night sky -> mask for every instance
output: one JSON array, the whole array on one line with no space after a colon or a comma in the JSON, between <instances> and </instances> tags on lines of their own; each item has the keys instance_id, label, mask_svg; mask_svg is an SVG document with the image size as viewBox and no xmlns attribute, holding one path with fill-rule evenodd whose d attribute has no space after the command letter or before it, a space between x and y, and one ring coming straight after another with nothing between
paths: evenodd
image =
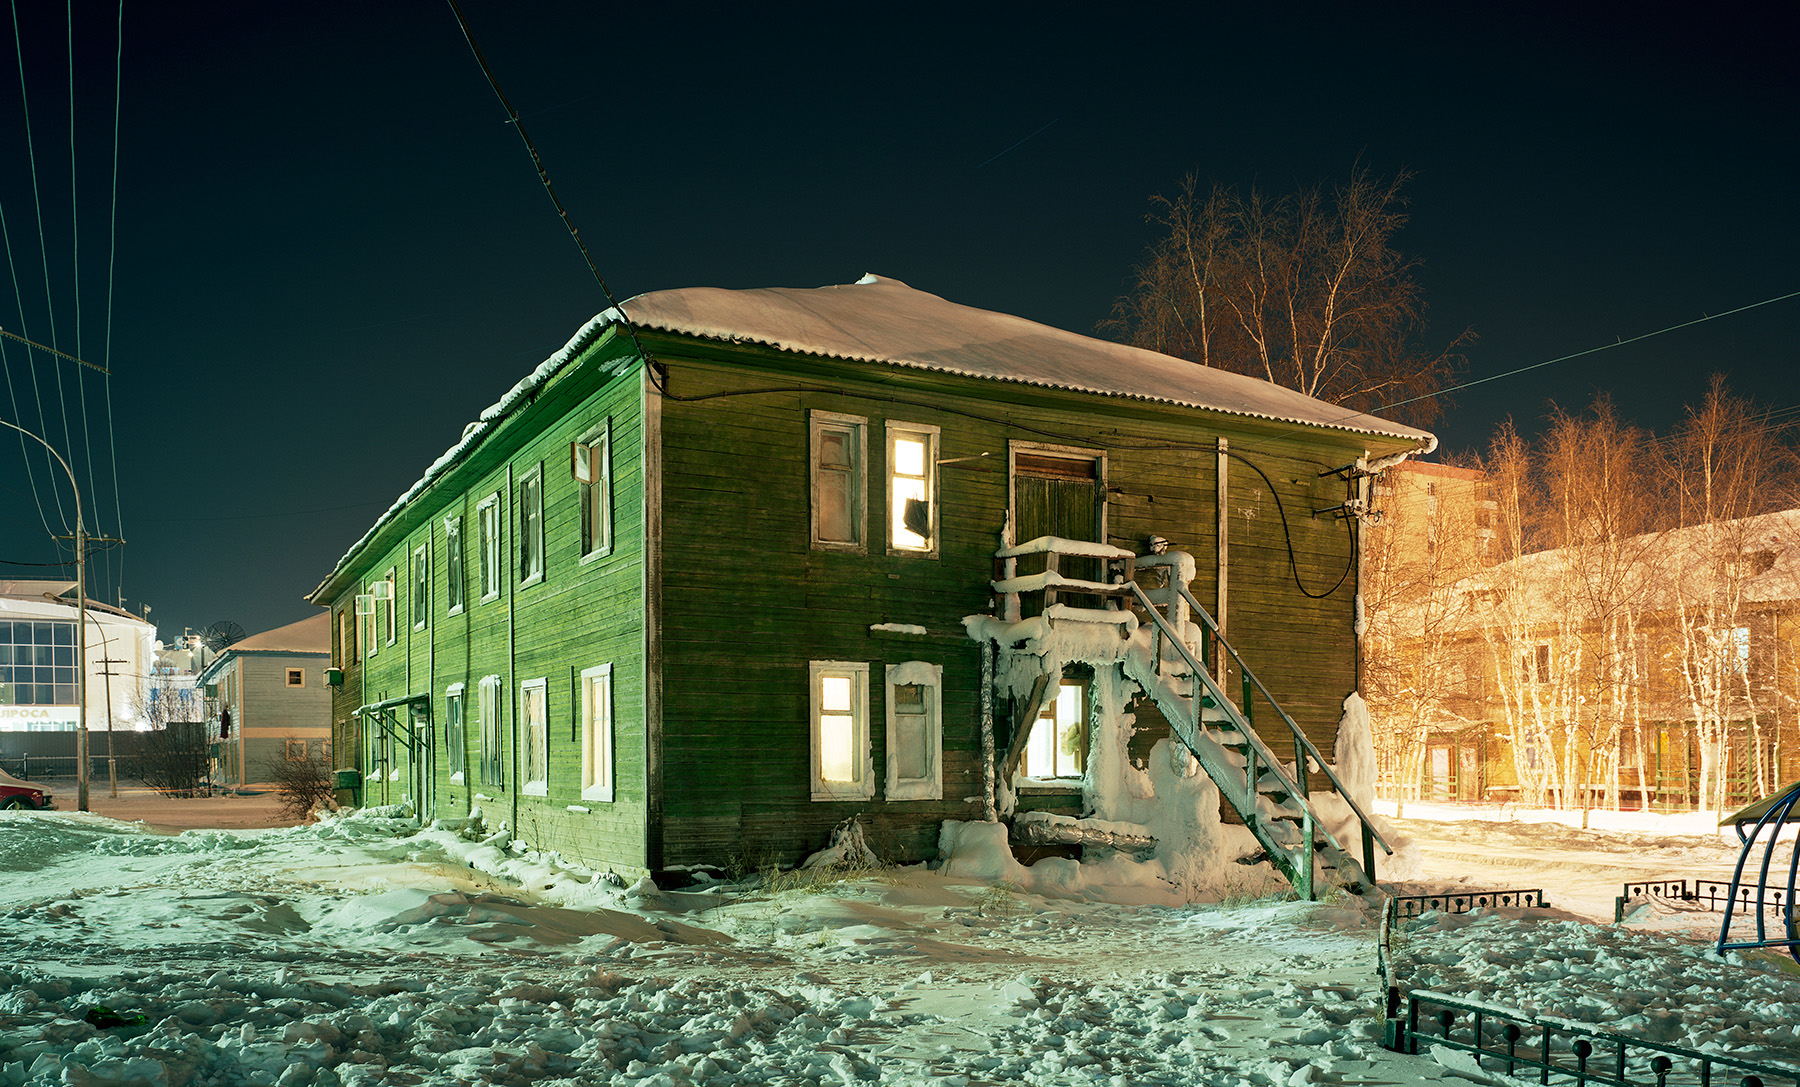
<instances>
[{"instance_id":1,"label":"night sky","mask_svg":"<svg viewBox=\"0 0 1800 1087\"><path fill-rule=\"evenodd\" d=\"M957 301L1092 333L1152 241L1148 197L1177 189L1183 174L1276 192L1344 178L1358 159L1380 174L1414 171L1404 250L1421 256L1434 342L1474 328L1469 377L1485 377L1800 290L1795 14L1687 23L1553 7L1435 5L1373 14L1366 5L1109 10L1090 4L1007 6L983 14L903 5L725 8L463 1L473 30L617 297L686 285L819 287L876 272ZM24 95L13 48L0 48L0 189L10 280L0 280L0 327L112 368L112 381L6 340L1 415L70 450L98 532L129 541L93 560L94 596L151 612L165 638L224 619L255 632L311 615L303 596L473 418L606 305L443 2L125 5L116 213L111 198L117 4L75 5L73 136L65 7L29 0L17 6ZM1797 298L1467 390L1438 429L1447 450L1478 449L1508 414L1529 430L1549 399L1575 409L1606 389L1630 420L1668 428L1716 370L1771 408L1795 408ZM0 578L55 576L68 502L63 478L0 434Z\"/></svg>"}]
</instances>

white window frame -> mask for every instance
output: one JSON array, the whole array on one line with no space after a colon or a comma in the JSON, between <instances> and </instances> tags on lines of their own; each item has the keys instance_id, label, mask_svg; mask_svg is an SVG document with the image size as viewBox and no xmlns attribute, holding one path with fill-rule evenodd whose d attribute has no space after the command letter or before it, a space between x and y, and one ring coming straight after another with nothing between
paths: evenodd
<instances>
[{"instance_id":1,"label":"white window frame","mask_svg":"<svg viewBox=\"0 0 1800 1087\"><path fill-rule=\"evenodd\" d=\"M889 800L942 799L942 665L920 661L908 661L885 666L886 707L886 795ZM896 688L915 685L922 688L924 703L919 741L923 746L921 754L926 773L915 777L902 777L900 753L905 742L900 732Z\"/></svg>"},{"instance_id":2,"label":"white window frame","mask_svg":"<svg viewBox=\"0 0 1800 1087\"><path fill-rule=\"evenodd\" d=\"M481 784L497 787L505 787L503 734L501 730L501 676L491 673L479 681L477 706L478 726L478 756Z\"/></svg>"},{"instance_id":3,"label":"white window frame","mask_svg":"<svg viewBox=\"0 0 1800 1087\"><path fill-rule=\"evenodd\" d=\"M887 535L888 547L891 552L937 558L940 550L939 511L937 467L940 428L934 425L888 422L886 426L886 451L888 520ZM905 502L898 493L905 483L914 480L921 483L928 512L928 534L919 545L903 540L901 535L914 536L903 524ZM922 476L902 475L898 472L897 445L901 439L919 439L924 446Z\"/></svg>"},{"instance_id":4,"label":"white window frame","mask_svg":"<svg viewBox=\"0 0 1800 1087\"><path fill-rule=\"evenodd\" d=\"M387 644L392 645L397 642L397 567L389 567L384 579L387 586L385 602L378 597L378 606L385 603L386 610L383 615L385 639Z\"/></svg>"},{"instance_id":5,"label":"white window frame","mask_svg":"<svg viewBox=\"0 0 1800 1087\"><path fill-rule=\"evenodd\" d=\"M610 419L571 445L572 469L577 482L580 528L581 562L586 563L609 555L613 549L613 503L611 441L612 426ZM582 480L584 470L587 478Z\"/></svg>"},{"instance_id":6,"label":"white window frame","mask_svg":"<svg viewBox=\"0 0 1800 1087\"><path fill-rule=\"evenodd\" d=\"M586 800L611 802L615 799L612 664L607 663L583 670L580 677L582 695L581 720L582 798Z\"/></svg>"},{"instance_id":7,"label":"white window frame","mask_svg":"<svg viewBox=\"0 0 1800 1087\"><path fill-rule=\"evenodd\" d=\"M305 667L284 667L285 686L289 688L305 687Z\"/></svg>"},{"instance_id":8,"label":"white window frame","mask_svg":"<svg viewBox=\"0 0 1800 1087\"><path fill-rule=\"evenodd\" d=\"M812 549L867 554L867 437L868 423L865 417L814 410L809 413L809 434L810 536ZM842 474L848 477L846 487L851 508L848 512L852 539L847 540L822 539L820 524L822 481L828 471L835 474L839 471L821 466L824 434L829 431L845 432L848 438L846 445L852 451L853 463Z\"/></svg>"},{"instance_id":9,"label":"white window frame","mask_svg":"<svg viewBox=\"0 0 1800 1087\"><path fill-rule=\"evenodd\" d=\"M521 792L526 795L547 796L550 770L549 745L549 710L547 677L540 677L521 682L519 708L521 755ZM534 691L536 695L537 713L532 712Z\"/></svg>"},{"instance_id":10,"label":"white window frame","mask_svg":"<svg viewBox=\"0 0 1800 1087\"><path fill-rule=\"evenodd\" d=\"M518 578L521 585L531 585L542 581L545 575L544 484L541 463L518 475L515 485L518 555Z\"/></svg>"},{"instance_id":11,"label":"white window frame","mask_svg":"<svg viewBox=\"0 0 1800 1087\"><path fill-rule=\"evenodd\" d=\"M465 684L459 682L451 685L446 690L446 738L451 746L447 754L450 782L455 783L466 782L467 728Z\"/></svg>"},{"instance_id":12,"label":"white window frame","mask_svg":"<svg viewBox=\"0 0 1800 1087\"><path fill-rule=\"evenodd\" d=\"M446 602L448 615L455 615L463 610L467 587L462 534L463 518L459 515L452 515L444 518L446 566Z\"/></svg>"},{"instance_id":13,"label":"white window frame","mask_svg":"<svg viewBox=\"0 0 1800 1087\"><path fill-rule=\"evenodd\" d=\"M367 587L368 611L363 614L366 618L365 656L372 659L378 655L380 646L379 603L375 589L376 582L371 582Z\"/></svg>"},{"instance_id":14,"label":"white window frame","mask_svg":"<svg viewBox=\"0 0 1800 1087\"><path fill-rule=\"evenodd\" d=\"M810 719L810 795L816 801L867 800L874 796L874 779L869 731L869 664L865 662L809 661ZM828 679L844 679L850 681L850 705L847 710L851 729L849 743L855 780L826 780L824 776L824 735L827 714L823 683Z\"/></svg>"},{"instance_id":15,"label":"white window frame","mask_svg":"<svg viewBox=\"0 0 1800 1087\"><path fill-rule=\"evenodd\" d=\"M1091 715L1087 703L1088 694L1080 681L1066 678L1058 682L1058 696L1048 704L1030 726L1034 734L1029 739L1019 765L1019 777L1037 783L1076 788L1086 777L1086 768L1091 746ZM1033 754L1033 749L1047 749L1052 762L1061 762L1059 731L1063 724L1057 718L1065 692L1074 691L1073 712L1079 716L1068 723L1068 727L1080 729L1084 747L1077 759L1081 765L1079 772L1043 774L1044 769L1059 770L1061 766L1045 767ZM1049 728L1048 745L1036 732L1041 726Z\"/></svg>"},{"instance_id":16,"label":"white window frame","mask_svg":"<svg viewBox=\"0 0 1800 1087\"><path fill-rule=\"evenodd\" d=\"M484 603L498 598L500 590L500 514L499 495L497 491L481 501L477 508L477 529L479 538L478 573L478 599Z\"/></svg>"},{"instance_id":17,"label":"white window frame","mask_svg":"<svg viewBox=\"0 0 1800 1087\"><path fill-rule=\"evenodd\" d=\"M411 590L412 626L414 630L422 630L426 628L430 609L429 578L429 556L428 543L422 542L413 551L411 577Z\"/></svg>"}]
</instances>

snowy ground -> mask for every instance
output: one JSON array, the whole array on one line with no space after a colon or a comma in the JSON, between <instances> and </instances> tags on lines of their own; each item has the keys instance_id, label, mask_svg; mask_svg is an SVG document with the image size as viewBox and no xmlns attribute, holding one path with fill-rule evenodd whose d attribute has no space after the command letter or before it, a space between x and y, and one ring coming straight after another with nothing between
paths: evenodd
<instances>
[{"instance_id":1,"label":"snowy ground","mask_svg":"<svg viewBox=\"0 0 1800 1087\"><path fill-rule=\"evenodd\" d=\"M366 812L308 827L160 832L96 815L0 812L0 1084L648 1084L1202 1084L1223 1087L1387 1086L1454 1080L1448 1067L1381 1049L1375 918L1353 898L1320 905L1254 898L1269 884L1250 868L1222 903L1175 908L1041 895L919 868L872 873L854 881L760 889L748 883L679 891L618 887L443 830L414 833L403 820ZM1750 1058L1800 1064L1800 978L1773 955L1710 956L1717 918L1648 904L1628 926L1611 926L1612 898L1626 879L1728 876L1737 848L1696 817L1584 832L1516 813L1408 807L1395 827L1419 843L1429 879L1401 889L1543 888L1553 909L1425 918L1402 934L1407 979L1668 1041L1711 1041Z\"/></svg>"}]
</instances>

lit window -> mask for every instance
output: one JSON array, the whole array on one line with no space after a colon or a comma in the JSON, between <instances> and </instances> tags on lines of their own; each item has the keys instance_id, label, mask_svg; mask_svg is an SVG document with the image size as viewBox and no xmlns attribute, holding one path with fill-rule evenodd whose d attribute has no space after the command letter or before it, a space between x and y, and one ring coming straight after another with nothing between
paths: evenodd
<instances>
[{"instance_id":1,"label":"lit window","mask_svg":"<svg viewBox=\"0 0 1800 1087\"><path fill-rule=\"evenodd\" d=\"M525 794L544 796L548 791L548 735L547 684L544 678L524 682L520 689L520 718L523 736L523 767L524 781L522 790Z\"/></svg>"},{"instance_id":2,"label":"lit window","mask_svg":"<svg viewBox=\"0 0 1800 1087\"><path fill-rule=\"evenodd\" d=\"M1045 708L1033 725L1024 753L1023 772L1027 777L1043 779L1080 777L1084 774L1087 736L1084 689L1079 681L1063 680L1054 701Z\"/></svg>"},{"instance_id":3,"label":"lit window","mask_svg":"<svg viewBox=\"0 0 1800 1087\"><path fill-rule=\"evenodd\" d=\"M607 425L572 446L573 474L579 490L581 533L581 554L585 557L606 554L612 549L612 507L610 433L610 420Z\"/></svg>"},{"instance_id":4,"label":"lit window","mask_svg":"<svg viewBox=\"0 0 1800 1087\"><path fill-rule=\"evenodd\" d=\"M519 543L519 579L521 583L533 583L544 576L544 541L541 467L534 468L519 479L517 500Z\"/></svg>"},{"instance_id":5,"label":"lit window","mask_svg":"<svg viewBox=\"0 0 1800 1087\"><path fill-rule=\"evenodd\" d=\"M810 662L812 734L812 799L819 800L866 799L873 796L871 757L867 723L869 665L856 662Z\"/></svg>"},{"instance_id":6,"label":"lit window","mask_svg":"<svg viewBox=\"0 0 1800 1087\"><path fill-rule=\"evenodd\" d=\"M498 594L499 570L499 518L498 497L497 493L482 501L477 510L480 551L478 557L478 586L480 599L484 601L496 598Z\"/></svg>"},{"instance_id":7,"label":"lit window","mask_svg":"<svg viewBox=\"0 0 1800 1087\"><path fill-rule=\"evenodd\" d=\"M866 419L816 411L811 414L812 545L815 549L865 551L865 501Z\"/></svg>"},{"instance_id":8,"label":"lit window","mask_svg":"<svg viewBox=\"0 0 1800 1087\"><path fill-rule=\"evenodd\" d=\"M464 695L465 687L459 683L450 686L446 693L446 710L445 731L447 764L450 774L450 781L458 783L465 781L466 773L466 749Z\"/></svg>"},{"instance_id":9,"label":"lit window","mask_svg":"<svg viewBox=\"0 0 1800 1087\"><path fill-rule=\"evenodd\" d=\"M587 800L610 801L614 800L612 693L612 665L608 663L581 672L582 700L582 797Z\"/></svg>"},{"instance_id":10,"label":"lit window","mask_svg":"<svg viewBox=\"0 0 1800 1087\"><path fill-rule=\"evenodd\" d=\"M424 629L429 615L429 575L428 550L426 544L422 544L414 550L412 560L412 624L415 629Z\"/></svg>"},{"instance_id":11,"label":"lit window","mask_svg":"<svg viewBox=\"0 0 1800 1087\"><path fill-rule=\"evenodd\" d=\"M462 530L462 518L458 516L445 518L446 594L447 613L454 614L463 608L465 587Z\"/></svg>"},{"instance_id":12,"label":"lit window","mask_svg":"<svg viewBox=\"0 0 1800 1087\"><path fill-rule=\"evenodd\" d=\"M500 725L500 676L488 675L481 679L478 691L479 743L479 760L482 784L500 786L504 785L502 747Z\"/></svg>"},{"instance_id":13,"label":"lit window","mask_svg":"<svg viewBox=\"0 0 1800 1087\"><path fill-rule=\"evenodd\" d=\"M938 428L907 424L889 424L887 431L888 458L890 547L895 550L931 554L937 551L936 523L937 518L936 472Z\"/></svg>"},{"instance_id":14,"label":"lit window","mask_svg":"<svg viewBox=\"0 0 1800 1087\"><path fill-rule=\"evenodd\" d=\"M942 749L941 711L942 665L913 661L887 667L886 793L889 800L940 799L942 795L941 755Z\"/></svg>"}]
</instances>

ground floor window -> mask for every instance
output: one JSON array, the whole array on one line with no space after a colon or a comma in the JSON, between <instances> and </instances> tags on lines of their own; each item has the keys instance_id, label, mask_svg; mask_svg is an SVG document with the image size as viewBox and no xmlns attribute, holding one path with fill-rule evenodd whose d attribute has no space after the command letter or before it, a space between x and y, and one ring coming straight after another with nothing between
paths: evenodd
<instances>
[{"instance_id":1,"label":"ground floor window","mask_svg":"<svg viewBox=\"0 0 1800 1087\"><path fill-rule=\"evenodd\" d=\"M1061 682L1056 697L1040 714L1034 724L1024 752L1023 769L1025 776L1039 779L1078 778L1084 775L1087 744L1087 721L1085 687L1080 681L1066 679Z\"/></svg>"},{"instance_id":2,"label":"ground floor window","mask_svg":"<svg viewBox=\"0 0 1800 1087\"><path fill-rule=\"evenodd\" d=\"M580 675L582 704L581 718L582 786L582 799L611 802L615 795L613 771L612 667L609 663L584 670Z\"/></svg>"},{"instance_id":3,"label":"ground floor window","mask_svg":"<svg viewBox=\"0 0 1800 1087\"><path fill-rule=\"evenodd\" d=\"M546 679L538 678L521 683L519 712L522 731L523 755L523 792L532 795L547 795L549 774L547 684Z\"/></svg>"},{"instance_id":4,"label":"ground floor window","mask_svg":"<svg viewBox=\"0 0 1800 1087\"><path fill-rule=\"evenodd\" d=\"M869 668L868 663L824 661L809 664L811 733L811 797L816 800L866 799L873 796L873 777L868 728Z\"/></svg>"},{"instance_id":5,"label":"ground floor window","mask_svg":"<svg viewBox=\"0 0 1800 1087\"><path fill-rule=\"evenodd\" d=\"M464 707L464 685L459 683L450 686L446 693L445 729L446 751L446 763L452 782L461 783L466 780L466 745Z\"/></svg>"},{"instance_id":6,"label":"ground floor window","mask_svg":"<svg viewBox=\"0 0 1800 1087\"><path fill-rule=\"evenodd\" d=\"M479 760L482 784L494 786L504 785L500 723L500 678L497 674L481 678L478 695L479 737Z\"/></svg>"},{"instance_id":7,"label":"ground floor window","mask_svg":"<svg viewBox=\"0 0 1800 1087\"><path fill-rule=\"evenodd\" d=\"M887 716L886 737L886 794L889 800L940 799L942 795L941 755L942 749L941 707L942 666L914 660L886 667Z\"/></svg>"}]
</instances>

